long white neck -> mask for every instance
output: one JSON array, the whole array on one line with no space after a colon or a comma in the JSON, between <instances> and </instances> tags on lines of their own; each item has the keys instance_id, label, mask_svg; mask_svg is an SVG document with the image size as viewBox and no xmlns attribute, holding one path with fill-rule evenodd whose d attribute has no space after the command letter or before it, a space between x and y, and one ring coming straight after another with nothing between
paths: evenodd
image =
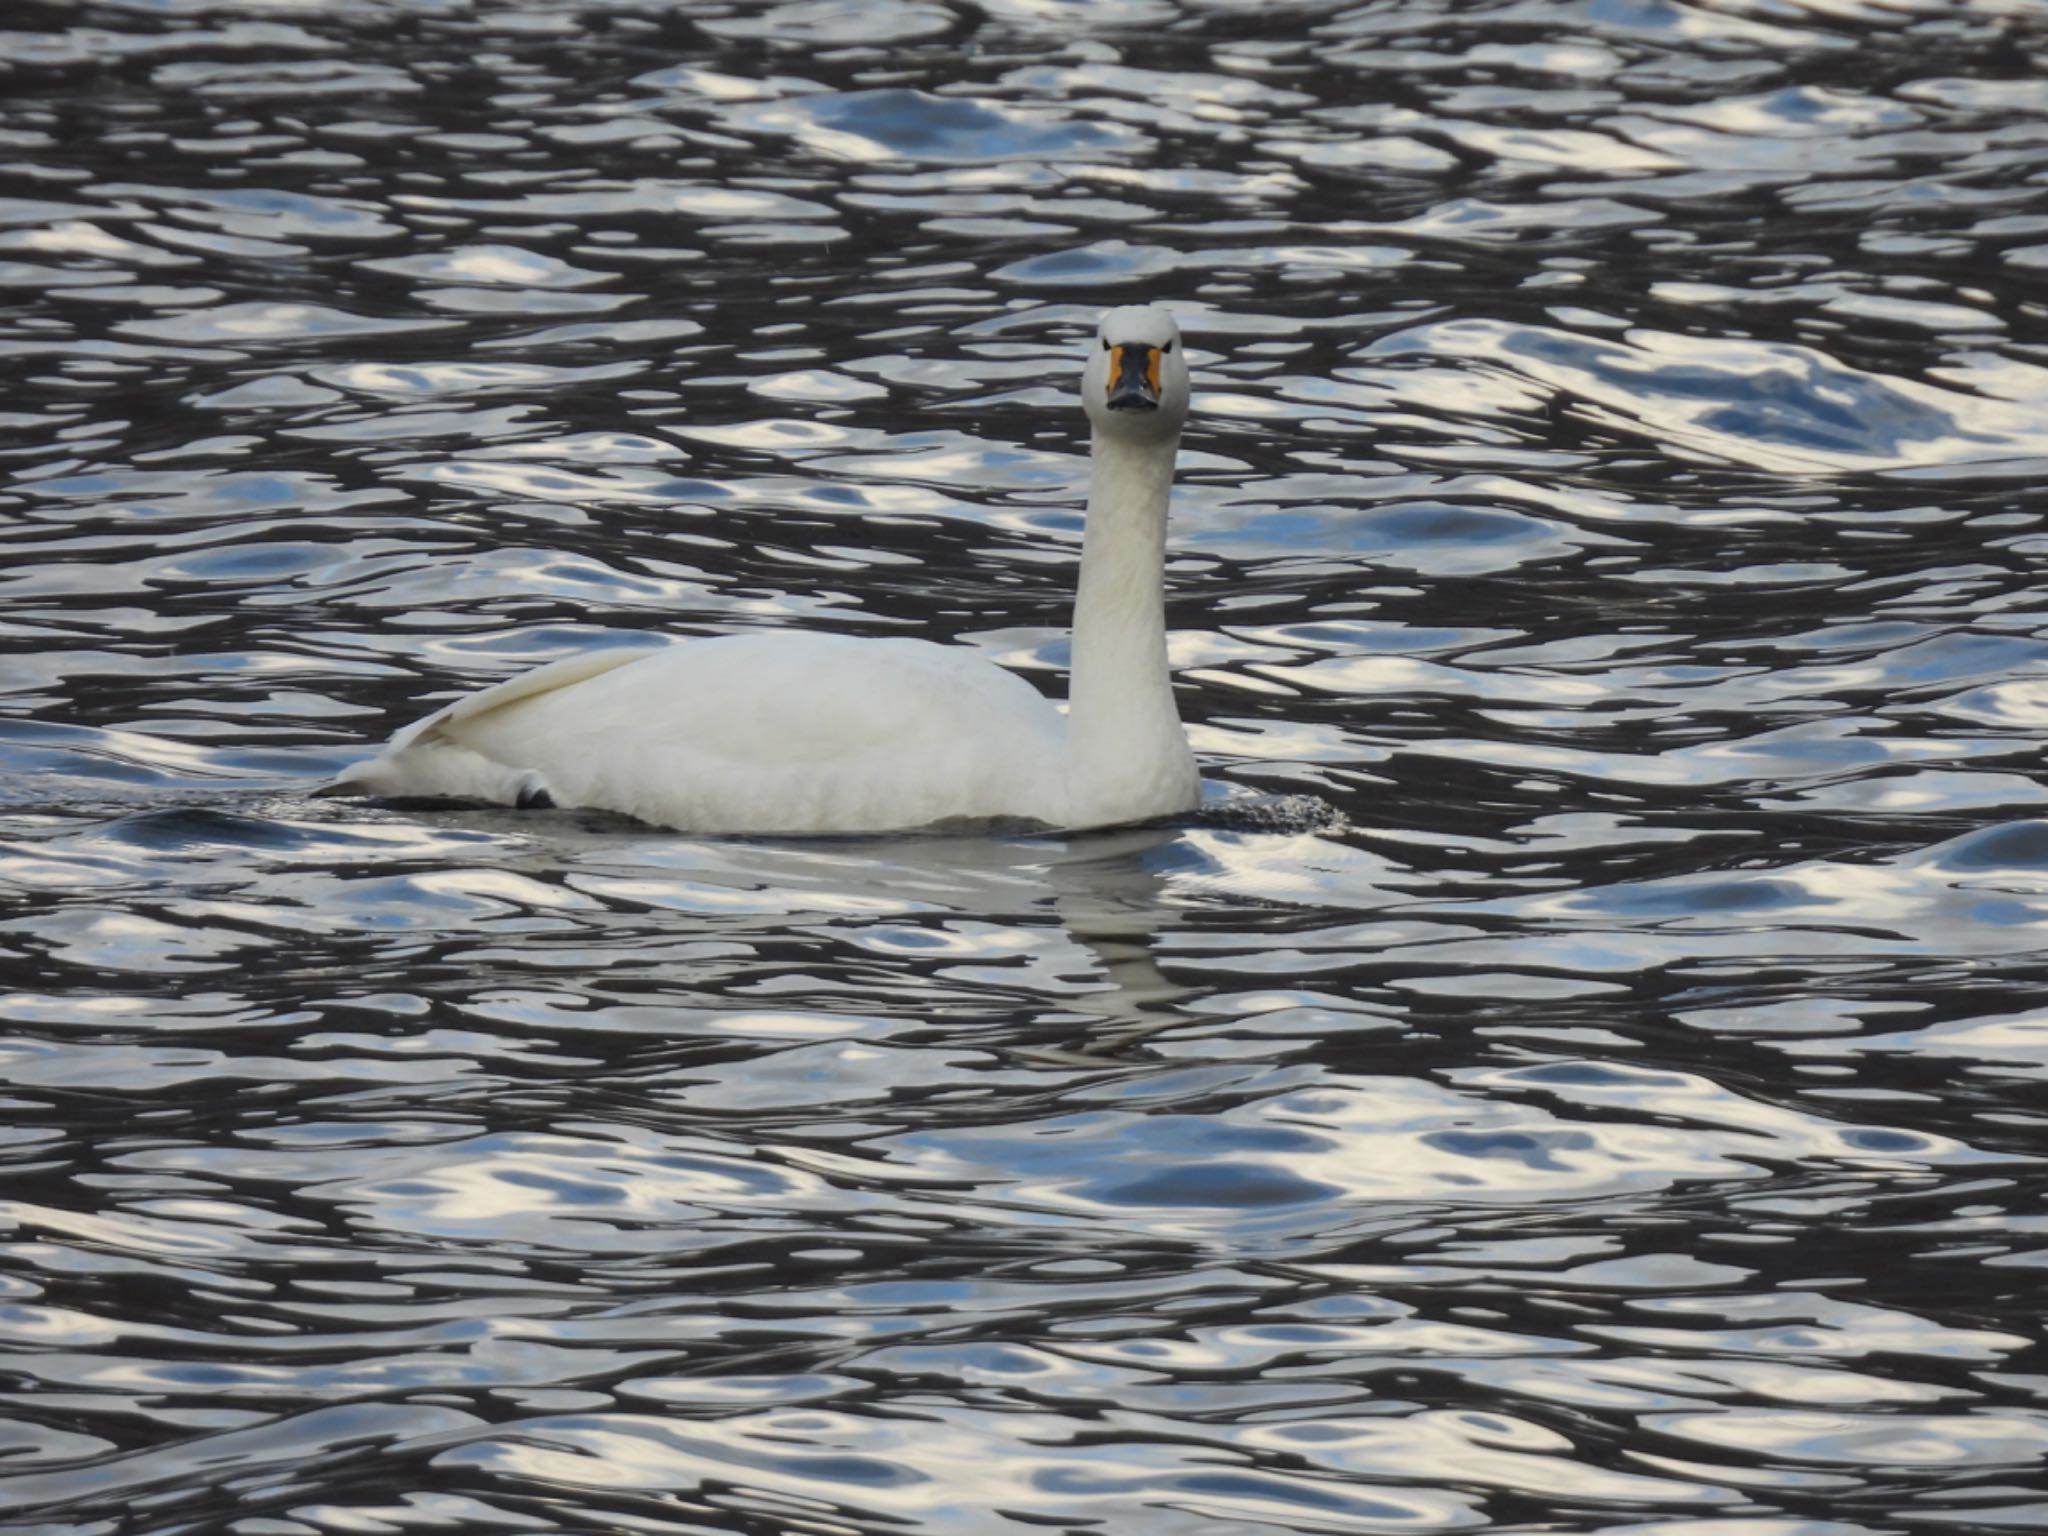
<instances>
[{"instance_id":1,"label":"long white neck","mask_svg":"<svg viewBox=\"0 0 2048 1536\"><path fill-rule=\"evenodd\" d=\"M1068 791L1074 825L1094 825L1160 815L1188 808L1197 798L1196 770L1174 702L1167 659L1164 605L1164 555L1168 504L1177 437L1138 442L1098 431L1093 442L1091 485L1073 624L1067 734Z\"/></svg>"}]
</instances>

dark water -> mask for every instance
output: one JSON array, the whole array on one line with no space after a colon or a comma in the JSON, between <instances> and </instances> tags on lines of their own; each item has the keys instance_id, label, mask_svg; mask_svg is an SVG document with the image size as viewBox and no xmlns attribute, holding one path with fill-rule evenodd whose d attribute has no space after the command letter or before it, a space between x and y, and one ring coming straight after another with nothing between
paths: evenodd
<instances>
[{"instance_id":1,"label":"dark water","mask_svg":"<svg viewBox=\"0 0 2048 1536\"><path fill-rule=\"evenodd\" d=\"M2048 603L2047 11L2015 0L1442 5L890 0L9 4L0 42L2 1017L0 1521L45 1532L1576 1532L1756 1536L2048 1528L2047 1151ZM959 638L1059 689L1085 450L1069 377L1102 305L1167 300L1193 341L1199 393L1178 496L1170 614L1184 713L1217 793L1310 796L1337 811L1056 838L716 842L557 813L425 812L305 799L305 791L435 699L637 631L780 625Z\"/></svg>"}]
</instances>

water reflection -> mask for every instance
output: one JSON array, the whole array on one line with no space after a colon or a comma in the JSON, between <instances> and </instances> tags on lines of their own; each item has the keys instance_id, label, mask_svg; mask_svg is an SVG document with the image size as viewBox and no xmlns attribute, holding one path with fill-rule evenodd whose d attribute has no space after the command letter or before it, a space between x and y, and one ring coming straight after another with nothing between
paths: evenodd
<instances>
[{"instance_id":1,"label":"water reflection","mask_svg":"<svg viewBox=\"0 0 2048 1536\"><path fill-rule=\"evenodd\" d=\"M28 0L0 33L0 354L15 364L0 474L0 1041L4 1510L42 1530L505 1528L1322 1530L2003 1531L2039 1525L2043 848L2040 461L2038 106L2025 14L1937 5L1374 6L796 0L732 7L306 5L259 19L202 0L74 8ZM1102 304L1143 295L1180 312L1199 381L1170 567L1173 664L1214 797L1188 823L1068 838L710 842L569 815L351 807L303 795L424 705L587 647L771 625L914 634L973 645L1059 693L1084 450L1059 379Z\"/></svg>"},{"instance_id":2,"label":"water reflection","mask_svg":"<svg viewBox=\"0 0 2048 1536\"><path fill-rule=\"evenodd\" d=\"M1603 423L1622 424L1675 450L1690 449L1727 463L1783 473L1934 466L2020 459L2037 462L2043 445L2031 413L1901 380L1864 374L1807 348L1631 331L1623 343L1548 329L1461 320L1442 322L1383 339L1372 348L1374 356L1478 359L1535 378ZM1872 314L1875 300L1849 311ZM1939 329L1954 329L1953 317L1943 317ZM1880 312L1897 319L1896 306Z\"/></svg>"}]
</instances>

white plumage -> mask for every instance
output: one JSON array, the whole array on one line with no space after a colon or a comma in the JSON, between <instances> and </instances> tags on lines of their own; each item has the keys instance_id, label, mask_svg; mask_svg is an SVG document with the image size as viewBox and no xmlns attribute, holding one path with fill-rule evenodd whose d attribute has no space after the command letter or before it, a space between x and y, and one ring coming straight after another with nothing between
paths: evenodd
<instances>
[{"instance_id":1,"label":"white plumage","mask_svg":"<svg viewBox=\"0 0 2048 1536\"><path fill-rule=\"evenodd\" d=\"M1185 811L1198 800L1197 772L1174 706L1166 655L1163 602L1164 533L1172 465L1189 400L1188 370L1171 315L1154 305L1110 310L1083 371L1082 397L1093 426L1090 494L1075 612L1069 710L1064 714L1023 679L966 649L924 642L778 630L604 651L560 661L467 697L398 732L377 756L343 771L336 786L359 793L609 809L678 829L707 832L819 833L906 830L954 820L1025 819L1067 829L1105 825Z\"/></svg>"}]
</instances>

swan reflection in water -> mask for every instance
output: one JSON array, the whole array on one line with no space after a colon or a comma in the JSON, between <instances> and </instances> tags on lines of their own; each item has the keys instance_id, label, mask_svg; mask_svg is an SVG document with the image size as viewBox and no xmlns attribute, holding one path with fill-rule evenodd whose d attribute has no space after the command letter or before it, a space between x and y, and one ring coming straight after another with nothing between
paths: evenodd
<instances>
[{"instance_id":1,"label":"swan reflection in water","mask_svg":"<svg viewBox=\"0 0 2048 1536\"><path fill-rule=\"evenodd\" d=\"M1190 992L1164 974L1158 956L1187 915L1172 893L1175 874L1212 865L1182 824L1154 823L1074 836L941 835L783 840L620 836L620 828L561 814L519 817L518 825L567 884L611 908L579 935L545 942L569 962L575 945L589 966L583 984L594 994L624 995L617 985L626 973L637 1005L674 1008L682 1032L718 1031L718 1017L752 1009L765 991L797 1008L845 1006L846 985L865 996L877 964L892 972L886 1006L966 1037L994 1029L1009 1047L1028 1041L1033 1054L1101 1058L1187 1018L1178 1006ZM655 929L672 941L683 929L691 940L716 942L722 957L707 964L636 963L636 947ZM500 820L503 812L457 813Z\"/></svg>"}]
</instances>

